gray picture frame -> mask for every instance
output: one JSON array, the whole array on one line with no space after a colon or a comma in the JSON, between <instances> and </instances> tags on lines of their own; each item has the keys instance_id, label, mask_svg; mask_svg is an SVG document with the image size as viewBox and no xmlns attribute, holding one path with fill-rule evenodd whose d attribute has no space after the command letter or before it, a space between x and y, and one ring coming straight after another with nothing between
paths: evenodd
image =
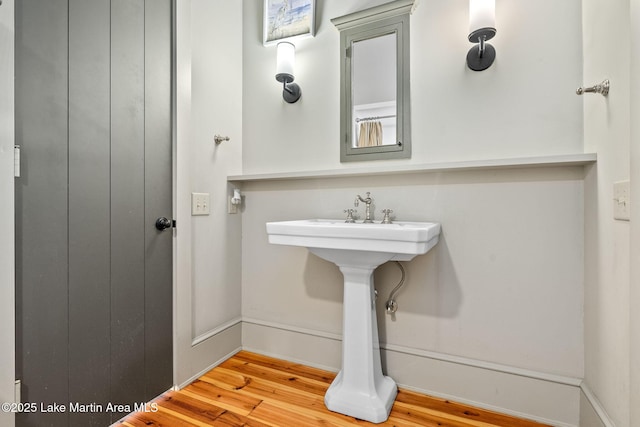
<instances>
[{"instance_id":1,"label":"gray picture frame","mask_svg":"<svg viewBox=\"0 0 640 427\"><path fill-rule=\"evenodd\" d=\"M264 0L263 19L263 43L265 46L277 44L279 41L315 36L315 6L316 0Z\"/></svg>"}]
</instances>

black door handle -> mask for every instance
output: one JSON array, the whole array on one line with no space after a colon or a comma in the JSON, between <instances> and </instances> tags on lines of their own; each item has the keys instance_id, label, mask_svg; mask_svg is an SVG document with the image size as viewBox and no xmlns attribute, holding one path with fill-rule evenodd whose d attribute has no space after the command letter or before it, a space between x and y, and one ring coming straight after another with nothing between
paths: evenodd
<instances>
[{"instance_id":1,"label":"black door handle","mask_svg":"<svg viewBox=\"0 0 640 427\"><path fill-rule=\"evenodd\" d=\"M173 226L173 221L168 219L165 217L159 217L156 221L155 226L158 230L162 231Z\"/></svg>"}]
</instances>

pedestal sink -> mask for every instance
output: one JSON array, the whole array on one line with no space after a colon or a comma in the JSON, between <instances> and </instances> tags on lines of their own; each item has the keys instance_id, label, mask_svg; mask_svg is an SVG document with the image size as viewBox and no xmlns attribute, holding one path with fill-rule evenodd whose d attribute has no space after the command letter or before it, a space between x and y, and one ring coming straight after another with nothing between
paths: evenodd
<instances>
[{"instance_id":1,"label":"pedestal sink","mask_svg":"<svg viewBox=\"0 0 640 427\"><path fill-rule=\"evenodd\" d=\"M342 368L325 395L325 405L330 410L379 424L387 419L397 393L396 384L391 378L382 374L373 282L373 271L380 265L390 260L409 261L417 255L426 253L438 243L440 228L439 223L417 222L396 222L389 224L346 223L339 220L312 219L308 220L270 222L266 224L270 243L305 247L314 254L337 265L343 274L344 280Z\"/></svg>"}]
</instances>

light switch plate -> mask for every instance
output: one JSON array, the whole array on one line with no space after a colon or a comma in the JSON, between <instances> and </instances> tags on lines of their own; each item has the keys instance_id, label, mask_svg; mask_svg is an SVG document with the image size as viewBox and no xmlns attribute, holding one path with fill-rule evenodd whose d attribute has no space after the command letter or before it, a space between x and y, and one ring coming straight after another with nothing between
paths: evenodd
<instances>
[{"instance_id":1,"label":"light switch plate","mask_svg":"<svg viewBox=\"0 0 640 427\"><path fill-rule=\"evenodd\" d=\"M203 215L209 215L210 211L210 193L192 193L192 216Z\"/></svg>"},{"instance_id":2,"label":"light switch plate","mask_svg":"<svg viewBox=\"0 0 640 427\"><path fill-rule=\"evenodd\" d=\"M621 181L614 183L614 197L613 201L614 205L614 219L621 220L630 221L630 207L631 203L630 198L630 181Z\"/></svg>"}]
</instances>

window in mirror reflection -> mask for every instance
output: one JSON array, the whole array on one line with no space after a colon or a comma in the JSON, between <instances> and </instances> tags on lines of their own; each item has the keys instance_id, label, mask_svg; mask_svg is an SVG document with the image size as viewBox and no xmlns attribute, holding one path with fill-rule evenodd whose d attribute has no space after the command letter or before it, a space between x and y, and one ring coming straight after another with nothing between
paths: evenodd
<instances>
[{"instance_id":1,"label":"window in mirror reflection","mask_svg":"<svg viewBox=\"0 0 640 427\"><path fill-rule=\"evenodd\" d=\"M396 127L397 69L396 65L397 51L396 33L380 36L352 43L352 96L353 104L352 119L352 147L357 148L396 144Z\"/></svg>"}]
</instances>

